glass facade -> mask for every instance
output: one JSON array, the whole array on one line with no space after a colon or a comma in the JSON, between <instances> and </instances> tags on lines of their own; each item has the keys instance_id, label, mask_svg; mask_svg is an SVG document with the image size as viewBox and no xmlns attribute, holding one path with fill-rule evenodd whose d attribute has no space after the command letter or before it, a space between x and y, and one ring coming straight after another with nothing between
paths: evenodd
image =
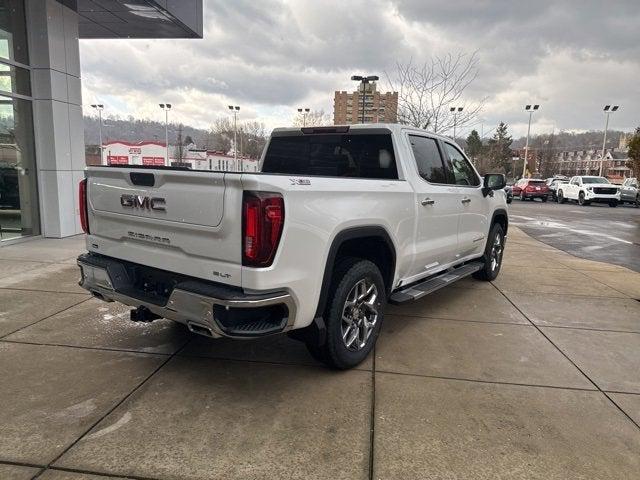
<instances>
[{"instance_id":1,"label":"glass facade","mask_svg":"<svg viewBox=\"0 0 640 480\"><path fill-rule=\"evenodd\" d=\"M0 241L25 236L40 234L33 125L30 73L26 35L24 4L23 0L0 0Z\"/></svg>"}]
</instances>

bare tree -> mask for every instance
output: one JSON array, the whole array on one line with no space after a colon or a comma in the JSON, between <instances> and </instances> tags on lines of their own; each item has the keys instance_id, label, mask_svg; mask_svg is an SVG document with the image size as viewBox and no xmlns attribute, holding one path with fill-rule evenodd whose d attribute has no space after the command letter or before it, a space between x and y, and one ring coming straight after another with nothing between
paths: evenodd
<instances>
[{"instance_id":1,"label":"bare tree","mask_svg":"<svg viewBox=\"0 0 640 480\"><path fill-rule=\"evenodd\" d=\"M309 126L325 126L332 125L332 120L329 114L328 114L323 110L314 110L306 114L306 120L302 113L298 113L294 119L293 126L300 127L304 125Z\"/></svg>"},{"instance_id":2,"label":"bare tree","mask_svg":"<svg viewBox=\"0 0 640 480\"><path fill-rule=\"evenodd\" d=\"M453 128L455 122L456 127L463 127L473 122L481 111L486 101L486 97L475 103L464 100L463 95L468 86L475 80L478 74L479 55L475 52L470 55L465 53L449 54L443 57L435 57L418 65L411 59L406 63L398 62L392 75L385 73L391 89L398 92L398 122L416 127L428 129L436 133L441 133ZM451 112L451 108L456 108L455 114ZM462 111L456 110L462 106Z\"/></svg>"}]
</instances>

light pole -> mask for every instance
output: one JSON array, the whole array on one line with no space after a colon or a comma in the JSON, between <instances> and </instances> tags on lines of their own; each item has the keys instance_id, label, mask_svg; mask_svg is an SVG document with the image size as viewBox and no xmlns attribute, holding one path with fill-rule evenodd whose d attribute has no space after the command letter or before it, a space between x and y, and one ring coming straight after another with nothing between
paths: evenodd
<instances>
[{"instance_id":1,"label":"light pole","mask_svg":"<svg viewBox=\"0 0 640 480\"><path fill-rule=\"evenodd\" d=\"M240 169L237 160L237 115L241 107L237 106L229 105L228 107L232 112L234 116L234 158L235 166L236 170L240 170L241 171L243 169Z\"/></svg>"},{"instance_id":2,"label":"light pole","mask_svg":"<svg viewBox=\"0 0 640 480\"><path fill-rule=\"evenodd\" d=\"M608 126L610 113L615 112L619 109L618 105L611 106L606 104L603 110L606 117L604 133L603 144L600 163L599 176L603 176L603 167L605 158L606 144Z\"/></svg>"},{"instance_id":3,"label":"light pole","mask_svg":"<svg viewBox=\"0 0 640 480\"><path fill-rule=\"evenodd\" d=\"M159 105L161 109L163 109L165 113L165 144L166 148L165 159L165 166L169 166L169 153L168 130L168 115L170 108L171 110L172 105L168 103L160 103Z\"/></svg>"},{"instance_id":4,"label":"light pole","mask_svg":"<svg viewBox=\"0 0 640 480\"><path fill-rule=\"evenodd\" d=\"M352 81L357 81L361 82L362 86L362 115L361 119L363 124L365 123L365 101L366 85L373 81L378 81L380 77L373 75L369 76L365 76L353 75L351 78Z\"/></svg>"},{"instance_id":5,"label":"light pole","mask_svg":"<svg viewBox=\"0 0 640 480\"><path fill-rule=\"evenodd\" d=\"M522 178L526 177L526 173L528 164L528 152L530 133L531 122L532 118L532 114L539 109L540 105L525 105L525 109L529 114L528 128L527 133L525 149L525 155L523 167L523 171Z\"/></svg>"},{"instance_id":6,"label":"light pole","mask_svg":"<svg viewBox=\"0 0 640 480\"><path fill-rule=\"evenodd\" d=\"M103 159L103 151L102 130L102 116L101 114L104 107L104 105L102 104L93 104L90 106L96 110L97 110L99 118L99 145L100 155L101 159L100 160L102 165Z\"/></svg>"},{"instance_id":7,"label":"light pole","mask_svg":"<svg viewBox=\"0 0 640 480\"><path fill-rule=\"evenodd\" d=\"M299 108L297 109L298 113L303 115L303 127L307 126L306 125L306 117L310 110L309 108Z\"/></svg>"},{"instance_id":8,"label":"light pole","mask_svg":"<svg viewBox=\"0 0 640 480\"><path fill-rule=\"evenodd\" d=\"M453 126L453 139L455 142L456 136L456 129L457 113L461 112L463 111L463 107L451 107L449 112L453 112L454 121Z\"/></svg>"}]
</instances>

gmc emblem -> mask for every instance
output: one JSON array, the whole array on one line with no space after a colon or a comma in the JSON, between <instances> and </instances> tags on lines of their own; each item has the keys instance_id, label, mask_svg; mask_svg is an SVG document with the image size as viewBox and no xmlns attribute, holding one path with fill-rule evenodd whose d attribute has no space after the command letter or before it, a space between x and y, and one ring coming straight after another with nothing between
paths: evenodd
<instances>
[{"instance_id":1,"label":"gmc emblem","mask_svg":"<svg viewBox=\"0 0 640 480\"><path fill-rule=\"evenodd\" d=\"M165 211L165 199L158 197L150 197L135 195L123 194L120 198L121 205L124 207L133 208L139 208L144 210Z\"/></svg>"}]
</instances>

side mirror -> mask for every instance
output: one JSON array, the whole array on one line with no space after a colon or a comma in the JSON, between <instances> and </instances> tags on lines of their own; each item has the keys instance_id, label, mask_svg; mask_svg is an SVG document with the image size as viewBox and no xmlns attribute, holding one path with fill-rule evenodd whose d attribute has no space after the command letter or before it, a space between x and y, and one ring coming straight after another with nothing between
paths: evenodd
<instances>
[{"instance_id":1,"label":"side mirror","mask_svg":"<svg viewBox=\"0 0 640 480\"><path fill-rule=\"evenodd\" d=\"M506 180L504 174L492 173L494 174L486 174L484 177L482 192L485 197L495 190L499 190L503 189L506 185Z\"/></svg>"}]
</instances>

